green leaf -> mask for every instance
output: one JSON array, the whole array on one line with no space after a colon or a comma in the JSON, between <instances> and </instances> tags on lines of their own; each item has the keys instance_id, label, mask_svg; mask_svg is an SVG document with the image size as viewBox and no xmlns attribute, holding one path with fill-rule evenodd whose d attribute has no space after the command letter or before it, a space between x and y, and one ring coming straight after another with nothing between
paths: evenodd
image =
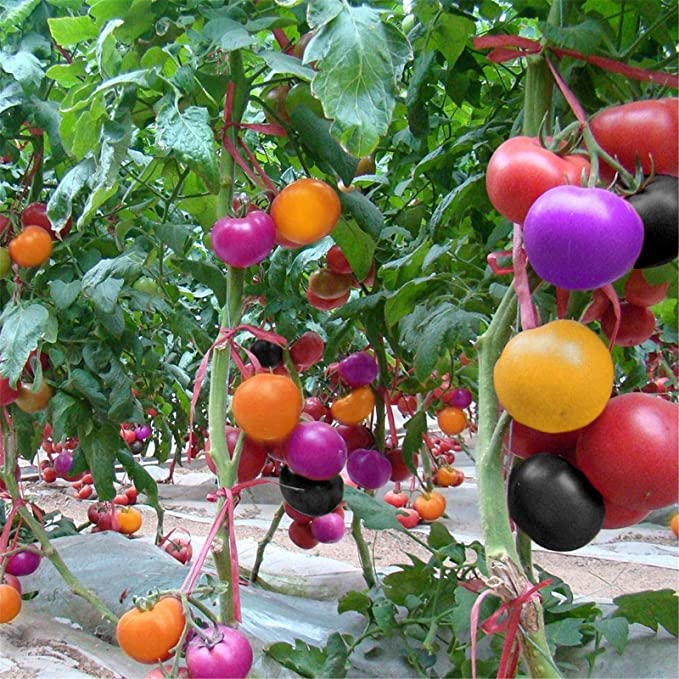
<instances>
[{"instance_id":1,"label":"green leaf","mask_svg":"<svg viewBox=\"0 0 679 679\"><path fill-rule=\"evenodd\" d=\"M441 13L436 23L432 32L432 39L434 44L438 50L445 58L448 63L448 68L452 68L455 64L466 46L468 39L475 33L475 24L471 20L457 15L445 13Z\"/></svg>"},{"instance_id":2,"label":"green leaf","mask_svg":"<svg viewBox=\"0 0 679 679\"><path fill-rule=\"evenodd\" d=\"M431 572L427 571L426 566L423 562L419 561L411 566L401 566L401 570L398 570L385 576L383 580L384 591L391 602L399 606L405 605L405 601L409 596L420 597L432 585L431 580Z\"/></svg>"},{"instance_id":3,"label":"green leaf","mask_svg":"<svg viewBox=\"0 0 679 679\"><path fill-rule=\"evenodd\" d=\"M208 188L213 194L219 190L219 170L214 141L214 135L209 122L209 115L207 109L201 107L191 106L180 113L174 105L166 105L159 112L157 116L156 145L162 152L172 154L179 160L187 165L202 178Z\"/></svg>"},{"instance_id":4,"label":"green leaf","mask_svg":"<svg viewBox=\"0 0 679 679\"><path fill-rule=\"evenodd\" d=\"M117 459L122 465L137 490L146 494L151 503L157 502L158 498L158 491L156 482L153 478L128 450L120 447L117 452Z\"/></svg>"},{"instance_id":5,"label":"green leaf","mask_svg":"<svg viewBox=\"0 0 679 679\"><path fill-rule=\"evenodd\" d=\"M413 311L417 301L431 291L432 282L430 278L419 278L409 281L387 299L385 306L385 319L388 326L392 326L399 322L402 318ZM431 374L431 368L428 373Z\"/></svg>"},{"instance_id":6,"label":"green leaf","mask_svg":"<svg viewBox=\"0 0 679 679\"><path fill-rule=\"evenodd\" d=\"M332 20L342 11L343 7L341 0L318 0L308 3L307 10L307 22L311 29L317 29L323 26Z\"/></svg>"},{"instance_id":7,"label":"green leaf","mask_svg":"<svg viewBox=\"0 0 679 679\"><path fill-rule=\"evenodd\" d=\"M44 77L44 72L38 58L31 53L23 50L11 55L2 54L0 61L0 67L8 74L12 75L16 81L20 83L26 92L37 92Z\"/></svg>"},{"instance_id":8,"label":"green leaf","mask_svg":"<svg viewBox=\"0 0 679 679\"><path fill-rule=\"evenodd\" d=\"M376 245L372 237L364 231L352 220L341 219L334 228L331 235L333 239L342 250L358 280L363 280L368 274L373 262Z\"/></svg>"},{"instance_id":9,"label":"green leaf","mask_svg":"<svg viewBox=\"0 0 679 679\"><path fill-rule=\"evenodd\" d=\"M444 216L448 210L455 210L457 217L462 215L456 208L461 204L465 210L470 208L468 198L469 194L485 181L484 175L479 173L468 178L458 186L451 190L440 202L432 214L430 221L430 228L435 229L441 222Z\"/></svg>"},{"instance_id":10,"label":"green leaf","mask_svg":"<svg viewBox=\"0 0 679 679\"><path fill-rule=\"evenodd\" d=\"M100 384L94 375L90 372L81 368L77 368L72 371L70 376L63 384L64 390L78 393L87 399L95 409L102 411L108 410L108 399L102 391Z\"/></svg>"},{"instance_id":11,"label":"green leaf","mask_svg":"<svg viewBox=\"0 0 679 679\"><path fill-rule=\"evenodd\" d=\"M453 609L452 618L452 626L455 636L460 637L468 637L470 630L471 610L477 599L478 595L459 585L455 588L455 598L456 604ZM499 600L494 597L486 597L481 603L478 620L482 621L485 620L496 610L499 605ZM480 638L483 633L479 627L478 633Z\"/></svg>"},{"instance_id":12,"label":"green leaf","mask_svg":"<svg viewBox=\"0 0 679 679\"><path fill-rule=\"evenodd\" d=\"M285 667L292 670L303 677L313 678L314 677L323 676L323 668L328 655L325 650L308 644L301 640L295 638L295 645L293 646L285 642L277 642L264 649L265 654L269 656Z\"/></svg>"},{"instance_id":13,"label":"green leaf","mask_svg":"<svg viewBox=\"0 0 679 679\"><path fill-rule=\"evenodd\" d=\"M29 104L26 111L27 120L34 126L43 129L48 135L52 153L51 157L53 161L61 160L66 157L66 152L63 146L60 133L60 129L61 117L58 110L58 105L54 102L44 101L35 96L31 96Z\"/></svg>"},{"instance_id":14,"label":"green leaf","mask_svg":"<svg viewBox=\"0 0 679 679\"><path fill-rule=\"evenodd\" d=\"M3 11L0 14L0 34L10 30L18 30L24 23L30 15L40 3L40 0L20 0L12 3L3 2L2 6Z\"/></svg>"},{"instance_id":15,"label":"green leaf","mask_svg":"<svg viewBox=\"0 0 679 679\"><path fill-rule=\"evenodd\" d=\"M115 19L108 22L100 32L96 42L95 51L99 71L103 79L109 78L118 75L122 61L122 57L117 48L116 39L112 32L124 23L122 19Z\"/></svg>"},{"instance_id":16,"label":"green leaf","mask_svg":"<svg viewBox=\"0 0 679 679\"><path fill-rule=\"evenodd\" d=\"M89 432L80 436L80 445L86 458L94 483L99 501L110 501L117 495L114 485L115 475L115 464L117 453L122 447L118 427L108 423L100 424Z\"/></svg>"},{"instance_id":17,"label":"green leaf","mask_svg":"<svg viewBox=\"0 0 679 679\"><path fill-rule=\"evenodd\" d=\"M338 613L341 614L350 611L355 611L364 614L370 610L372 602L369 596L363 592L355 591L350 591L341 598L338 603Z\"/></svg>"},{"instance_id":18,"label":"green leaf","mask_svg":"<svg viewBox=\"0 0 679 679\"><path fill-rule=\"evenodd\" d=\"M613 618L606 618L594 621L594 626L617 652L618 654L622 655L627 645L629 634L629 623L624 617L615 617Z\"/></svg>"},{"instance_id":19,"label":"green leaf","mask_svg":"<svg viewBox=\"0 0 679 679\"><path fill-rule=\"evenodd\" d=\"M385 224L383 215L374 203L360 191L352 191L348 193L340 192L340 201L343 210L347 210L356 221L360 228L377 241L380 237Z\"/></svg>"},{"instance_id":20,"label":"green leaf","mask_svg":"<svg viewBox=\"0 0 679 679\"><path fill-rule=\"evenodd\" d=\"M403 530L402 526L396 517L396 511L394 507L350 486L344 486L344 499L353 513L361 519L365 527L369 529L380 530L386 529Z\"/></svg>"},{"instance_id":21,"label":"green leaf","mask_svg":"<svg viewBox=\"0 0 679 679\"><path fill-rule=\"evenodd\" d=\"M243 25L231 19L225 17L221 17L210 21L204 26L202 34L216 46L226 51L231 51L250 46L254 40L254 36L250 35Z\"/></svg>"},{"instance_id":22,"label":"green leaf","mask_svg":"<svg viewBox=\"0 0 679 679\"><path fill-rule=\"evenodd\" d=\"M657 632L659 624L663 627L672 635L676 637L678 633L679 619L679 598L676 591L669 589L654 591L645 591L632 594L622 595L612 600L617 607L610 617L624 617L630 624L635 623L643 625Z\"/></svg>"},{"instance_id":23,"label":"green leaf","mask_svg":"<svg viewBox=\"0 0 679 679\"><path fill-rule=\"evenodd\" d=\"M423 440L423 435L428 431L428 427L425 412L422 411L417 413L405 423L405 429L406 433L402 445L402 450L403 458L409 470L414 474L417 472L417 466L414 461L422 446Z\"/></svg>"},{"instance_id":24,"label":"green leaf","mask_svg":"<svg viewBox=\"0 0 679 679\"><path fill-rule=\"evenodd\" d=\"M369 154L376 146L380 137L386 133L390 123L397 93L397 84L405 64L411 57L410 47L404 35L393 25L383 22L379 11L365 5L355 7L345 3L332 19L323 24L305 49L304 63L318 62L318 70L312 82L312 93L321 100L326 117L333 119L332 133L349 152L359 157Z\"/></svg>"},{"instance_id":25,"label":"green leaf","mask_svg":"<svg viewBox=\"0 0 679 679\"><path fill-rule=\"evenodd\" d=\"M544 36L551 45L564 48L573 49L587 55L594 53L601 43L603 39L603 33L601 24L594 18L588 17L582 23L575 25L563 27L558 26L545 22L540 22L539 26Z\"/></svg>"},{"instance_id":26,"label":"green leaf","mask_svg":"<svg viewBox=\"0 0 679 679\"><path fill-rule=\"evenodd\" d=\"M346 677L349 660L349 649L345 640L339 632L333 632L328 638L325 649L327 656L322 672L319 676L338 678L338 679Z\"/></svg>"},{"instance_id":27,"label":"green leaf","mask_svg":"<svg viewBox=\"0 0 679 679\"><path fill-rule=\"evenodd\" d=\"M549 643L558 646L580 646L582 643L582 630L583 620L576 618L565 618L545 625L545 633Z\"/></svg>"},{"instance_id":28,"label":"green leaf","mask_svg":"<svg viewBox=\"0 0 679 679\"><path fill-rule=\"evenodd\" d=\"M56 64L47 69L45 76L55 81L60 85L64 87L72 87L81 84L83 76L87 75L85 62L80 59L69 64Z\"/></svg>"},{"instance_id":29,"label":"green leaf","mask_svg":"<svg viewBox=\"0 0 679 679\"><path fill-rule=\"evenodd\" d=\"M0 319L2 326L0 333L0 375L8 379L13 387L18 381L31 352L37 348L39 340L43 338L48 331L49 321L49 312L45 307L39 304L30 304L26 306L19 306L10 302L5 308Z\"/></svg>"},{"instance_id":30,"label":"green leaf","mask_svg":"<svg viewBox=\"0 0 679 679\"><path fill-rule=\"evenodd\" d=\"M259 53L259 56L264 59L271 70L273 74L290 74L306 81L311 81L315 74L314 70L308 66L304 66L298 58L278 51L264 51Z\"/></svg>"},{"instance_id":31,"label":"green leaf","mask_svg":"<svg viewBox=\"0 0 679 679\"><path fill-rule=\"evenodd\" d=\"M185 254L195 238L195 230L193 225L189 224L184 224L166 223L157 225L156 232L160 240L171 248L176 254L181 255Z\"/></svg>"},{"instance_id":32,"label":"green leaf","mask_svg":"<svg viewBox=\"0 0 679 679\"><path fill-rule=\"evenodd\" d=\"M75 436L82 422L90 420L91 412L84 401L77 399L61 390L58 390L50 400L49 405L51 416L50 420L53 424L53 432L54 440L63 440L68 437Z\"/></svg>"},{"instance_id":33,"label":"green leaf","mask_svg":"<svg viewBox=\"0 0 679 679\"><path fill-rule=\"evenodd\" d=\"M50 18L47 20L50 32L55 42L62 47L71 47L78 43L96 38L98 34L98 29L95 23L87 16L78 16L74 17L70 17Z\"/></svg>"},{"instance_id":34,"label":"green leaf","mask_svg":"<svg viewBox=\"0 0 679 679\"><path fill-rule=\"evenodd\" d=\"M431 523L430 532L427 541L429 545L432 549L439 550L451 544L456 544L456 540L450 533L446 527L440 522Z\"/></svg>"},{"instance_id":35,"label":"green leaf","mask_svg":"<svg viewBox=\"0 0 679 679\"><path fill-rule=\"evenodd\" d=\"M57 279L49 282L50 296L58 310L65 310L75 301L80 293L81 284L78 280L68 283Z\"/></svg>"},{"instance_id":36,"label":"green leaf","mask_svg":"<svg viewBox=\"0 0 679 679\"><path fill-rule=\"evenodd\" d=\"M0 91L0 114L12 108L26 104L27 98L20 85L16 82L12 81L1 90Z\"/></svg>"},{"instance_id":37,"label":"green leaf","mask_svg":"<svg viewBox=\"0 0 679 679\"><path fill-rule=\"evenodd\" d=\"M88 181L95 172L95 162L89 157L76 165L68 171L52 194L47 205L47 214L57 232L61 231L73 212L73 200L87 185Z\"/></svg>"}]
</instances>

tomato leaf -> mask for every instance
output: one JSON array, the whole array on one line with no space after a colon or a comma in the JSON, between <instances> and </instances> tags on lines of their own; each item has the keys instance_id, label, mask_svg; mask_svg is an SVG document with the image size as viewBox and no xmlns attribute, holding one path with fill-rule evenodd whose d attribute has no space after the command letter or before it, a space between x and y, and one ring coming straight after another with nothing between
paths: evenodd
<instances>
[{"instance_id":1,"label":"tomato leaf","mask_svg":"<svg viewBox=\"0 0 679 679\"><path fill-rule=\"evenodd\" d=\"M657 632L659 624L663 627L672 635L676 637L678 633L679 619L679 598L676 592L670 589L665 589L656 591L646 591L618 596L612 601L617 607L610 617L624 617L630 624L635 623L643 625Z\"/></svg>"},{"instance_id":2,"label":"tomato leaf","mask_svg":"<svg viewBox=\"0 0 679 679\"><path fill-rule=\"evenodd\" d=\"M65 175L51 196L47 205L47 211L48 217L57 231L61 230L72 215L73 200L87 184L88 180L95 173L95 164L92 158L87 158L71 168Z\"/></svg>"},{"instance_id":3,"label":"tomato leaf","mask_svg":"<svg viewBox=\"0 0 679 679\"><path fill-rule=\"evenodd\" d=\"M85 402L72 396L59 389L49 401L49 408L53 430L53 436L55 441L61 441L70 436L74 436L82 422L88 421L91 417L91 413Z\"/></svg>"},{"instance_id":4,"label":"tomato leaf","mask_svg":"<svg viewBox=\"0 0 679 679\"><path fill-rule=\"evenodd\" d=\"M150 504L157 504L158 500L158 491L156 482L153 478L133 456L127 449L119 448L116 452L116 456L118 460L122 465L138 491L146 494Z\"/></svg>"},{"instance_id":5,"label":"tomato leaf","mask_svg":"<svg viewBox=\"0 0 679 679\"><path fill-rule=\"evenodd\" d=\"M437 49L446 58L448 69L452 69L455 64L462 53L470 36L474 35L475 29L474 22L468 19L454 14L441 12L432 30L432 40Z\"/></svg>"},{"instance_id":6,"label":"tomato leaf","mask_svg":"<svg viewBox=\"0 0 679 679\"><path fill-rule=\"evenodd\" d=\"M356 276L359 280L363 280L368 274L373 261L375 249L375 243L372 237L364 231L352 220L341 219L331 233L333 239L340 247Z\"/></svg>"},{"instance_id":7,"label":"tomato leaf","mask_svg":"<svg viewBox=\"0 0 679 679\"><path fill-rule=\"evenodd\" d=\"M314 77L315 73L313 69L303 65L299 59L293 56L282 53L278 51L263 51L258 54L264 59L273 73L291 74L305 81L309 81Z\"/></svg>"},{"instance_id":8,"label":"tomato leaf","mask_svg":"<svg viewBox=\"0 0 679 679\"><path fill-rule=\"evenodd\" d=\"M63 47L69 47L75 45L80 42L97 37L98 33L98 29L95 23L87 16L77 16L75 17L69 17L49 18L47 21L51 35L55 43Z\"/></svg>"},{"instance_id":9,"label":"tomato leaf","mask_svg":"<svg viewBox=\"0 0 679 679\"><path fill-rule=\"evenodd\" d=\"M385 224L383 215L373 202L360 191L352 191L352 192L340 194L340 200L343 210L347 210L356 221L360 228L374 239L378 240L382 234Z\"/></svg>"},{"instance_id":10,"label":"tomato leaf","mask_svg":"<svg viewBox=\"0 0 679 679\"><path fill-rule=\"evenodd\" d=\"M304 63L318 62L318 70L312 82L312 93L321 100L326 116L334 120L331 130L334 136L352 153L360 157L369 154L389 127L396 99L397 83L405 64L412 57L410 47L405 37L395 26L382 21L380 11L364 5L356 7L344 2L339 8L336 0L320 0L315 12L309 12L308 20L312 29L318 30L307 46L304 55Z\"/></svg>"},{"instance_id":11,"label":"tomato leaf","mask_svg":"<svg viewBox=\"0 0 679 679\"><path fill-rule=\"evenodd\" d=\"M328 654L326 660L323 666L322 672L319 676L343 678L347 676L347 669L349 658L349 649L346 641L343 635L338 632L333 632L328 638L324 651ZM352 639L351 635L346 635L350 643Z\"/></svg>"},{"instance_id":12,"label":"tomato leaf","mask_svg":"<svg viewBox=\"0 0 679 679\"><path fill-rule=\"evenodd\" d=\"M323 668L327 658L327 652L323 649L311 645L299 639L295 639L295 645L293 646L286 642L278 642L264 648L264 652L285 667L294 671L303 677L314 678L312 677L323 676Z\"/></svg>"},{"instance_id":13,"label":"tomato leaf","mask_svg":"<svg viewBox=\"0 0 679 679\"><path fill-rule=\"evenodd\" d=\"M377 530L390 529L403 531L403 528L396 518L396 511L394 507L350 486L345 485L344 490L344 499L353 513L359 517L363 522L365 528Z\"/></svg>"},{"instance_id":14,"label":"tomato leaf","mask_svg":"<svg viewBox=\"0 0 679 679\"><path fill-rule=\"evenodd\" d=\"M35 92L39 88L44 76L44 72L38 58L30 52L24 50L20 50L14 54L3 54L0 67L6 73L13 76L16 81L20 83L25 92Z\"/></svg>"},{"instance_id":15,"label":"tomato leaf","mask_svg":"<svg viewBox=\"0 0 679 679\"><path fill-rule=\"evenodd\" d=\"M89 432L80 436L80 444L93 477L93 481L100 501L110 501L115 497L116 491L114 486L115 474L115 463L117 451L121 449L122 443L117 426L107 423L100 423Z\"/></svg>"},{"instance_id":16,"label":"tomato leaf","mask_svg":"<svg viewBox=\"0 0 679 679\"><path fill-rule=\"evenodd\" d=\"M428 430L426 415L422 410L408 420L405 424L406 435L403 440L402 446L403 458L406 465L414 475L417 471L416 465L414 461L422 446L423 440L423 436Z\"/></svg>"},{"instance_id":17,"label":"tomato leaf","mask_svg":"<svg viewBox=\"0 0 679 679\"><path fill-rule=\"evenodd\" d=\"M613 618L605 618L594 622L595 627L609 643L619 654L623 653L627 645L629 633L629 623L624 617L615 617Z\"/></svg>"},{"instance_id":18,"label":"tomato leaf","mask_svg":"<svg viewBox=\"0 0 679 679\"><path fill-rule=\"evenodd\" d=\"M383 581L384 591L389 600L398 606L404 606L408 596L419 597L431 586L431 573L423 562L419 561L412 565L401 566L401 570L390 573L384 577Z\"/></svg>"},{"instance_id":19,"label":"tomato leaf","mask_svg":"<svg viewBox=\"0 0 679 679\"><path fill-rule=\"evenodd\" d=\"M370 597L365 593L357 591L350 591L341 598L338 603L338 613L341 614L350 611L355 611L364 614L368 612L372 604Z\"/></svg>"},{"instance_id":20,"label":"tomato leaf","mask_svg":"<svg viewBox=\"0 0 679 679\"><path fill-rule=\"evenodd\" d=\"M11 385L15 386L18 381L31 352L37 348L38 341L44 337L49 330L50 316L47 308L39 304L30 304L26 306L20 306L13 303L8 303L0 317L2 328L0 332L0 375L9 379Z\"/></svg>"},{"instance_id":21,"label":"tomato leaf","mask_svg":"<svg viewBox=\"0 0 679 679\"><path fill-rule=\"evenodd\" d=\"M582 630L583 620L578 618L565 618L545 625L545 633L550 646L580 646L582 643Z\"/></svg>"}]
</instances>

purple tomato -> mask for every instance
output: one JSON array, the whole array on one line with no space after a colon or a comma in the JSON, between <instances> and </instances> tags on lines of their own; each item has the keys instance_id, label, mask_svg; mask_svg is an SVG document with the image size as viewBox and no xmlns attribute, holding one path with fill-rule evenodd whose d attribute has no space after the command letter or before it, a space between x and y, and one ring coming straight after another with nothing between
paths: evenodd
<instances>
[{"instance_id":1,"label":"purple tomato","mask_svg":"<svg viewBox=\"0 0 679 679\"><path fill-rule=\"evenodd\" d=\"M472 402L472 394L470 390L464 387L460 387L452 390L449 401L448 401L451 406L462 409L469 407Z\"/></svg>"},{"instance_id":2,"label":"purple tomato","mask_svg":"<svg viewBox=\"0 0 679 679\"><path fill-rule=\"evenodd\" d=\"M316 518L311 523L311 534L318 542L327 544L339 542L344 537L345 531L344 519L339 513L329 513Z\"/></svg>"},{"instance_id":3,"label":"purple tomato","mask_svg":"<svg viewBox=\"0 0 679 679\"><path fill-rule=\"evenodd\" d=\"M351 354L338 363L338 369L339 375L343 382L352 388L356 388L368 385L374 381L378 374L378 364L375 358L366 352L356 352Z\"/></svg>"},{"instance_id":4,"label":"purple tomato","mask_svg":"<svg viewBox=\"0 0 679 679\"><path fill-rule=\"evenodd\" d=\"M218 623L213 633L214 638L210 642L197 634L193 636L187 644L185 658L190 677L205 679L241 679L246 677L253 663L253 652L250 642L242 632Z\"/></svg>"},{"instance_id":5,"label":"purple tomato","mask_svg":"<svg viewBox=\"0 0 679 679\"><path fill-rule=\"evenodd\" d=\"M73 457L71 453L65 452L61 452L55 459L54 463L54 467L57 473L61 477L66 477L68 476L73 465Z\"/></svg>"},{"instance_id":6,"label":"purple tomato","mask_svg":"<svg viewBox=\"0 0 679 679\"><path fill-rule=\"evenodd\" d=\"M618 279L632 268L641 251L644 235L644 228L641 218L627 201L613 193L603 189L572 186L558 186L547 191L536 200L529 210L524 223L525 248L530 263L540 277L555 286L570 290L587 290L601 287Z\"/></svg>"},{"instance_id":7,"label":"purple tomato","mask_svg":"<svg viewBox=\"0 0 679 679\"><path fill-rule=\"evenodd\" d=\"M339 474L347 461L347 444L340 434L327 423L320 421L313 421L300 423L293 431L287 441L286 460L293 472L306 478L317 481L327 480Z\"/></svg>"},{"instance_id":8,"label":"purple tomato","mask_svg":"<svg viewBox=\"0 0 679 679\"><path fill-rule=\"evenodd\" d=\"M152 432L149 425L144 424L140 426L136 427L134 431L136 439L140 441L144 441L150 437Z\"/></svg>"},{"instance_id":9,"label":"purple tomato","mask_svg":"<svg viewBox=\"0 0 679 679\"><path fill-rule=\"evenodd\" d=\"M31 551L22 551L14 554L8 558L6 565L6 572L15 576L23 576L28 575L36 571L39 566L41 559L40 555Z\"/></svg>"},{"instance_id":10,"label":"purple tomato","mask_svg":"<svg viewBox=\"0 0 679 679\"><path fill-rule=\"evenodd\" d=\"M212 247L217 256L228 265L238 268L245 268L261 262L269 255L275 244L276 233L273 221L267 213L259 210L255 210L240 218L227 217L217 220L213 226L211 233Z\"/></svg>"},{"instance_id":11,"label":"purple tomato","mask_svg":"<svg viewBox=\"0 0 679 679\"><path fill-rule=\"evenodd\" d=\"M370 449L357 449L351 455L347 463L347 472L351 480L359 486L363 488L373 490L384 486L390 478L392 471L392 465L388 458L383 455L378 450Z\"/></svg>"}]
</instances>

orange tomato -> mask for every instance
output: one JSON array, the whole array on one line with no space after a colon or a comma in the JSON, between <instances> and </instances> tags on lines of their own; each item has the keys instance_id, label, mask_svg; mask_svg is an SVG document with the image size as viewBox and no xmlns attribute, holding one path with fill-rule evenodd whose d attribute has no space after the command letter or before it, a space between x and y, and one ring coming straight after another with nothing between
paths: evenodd
<instances>
[{"instance_id":1,"label":"orange tomato","mask_svg":"<svg viewBox=\"0 0 679 679\"><path fill-rule=\"evenodd\" d=\"M413 506L424 521L433 521L442 516L446 508L446 500L443 495L435 491L431 491L420 495L414 501Z\"/></svg>"},{"instance_id":2,"label":"orange tomato","mask_svg":"<svg viewBox=\"0 0 679 679\"><path fill-rule=\"evenodd\" d=\"M461 433L465 428L467 424L467 417L463 410L452 406L441 409L437 414L437 421L441 431L448 435L455 435Z\"/></svg>"},{"instance_id":3,"label":"orange tomato","mask_svg":"<svg viewBox=\"0 0 679 679\"><path fill-rule=\"evenodd\" d=\"M267 373L259 373L241 383L234 392L232 403L232 411L238 427L254 440L261 442L274 442L286 438L297 425L303 408L303 400L299 389L289 377Z\"/></svg>"},{"instance_id":4,"label":"orange tomato","mask_svg":"<svg viewBox=\"0 0 679 679\"><path fill-rule=\"evenodd\" d=\"M131 535L141 528L143 521L141 513L136 509L128 507L124 507L116 511L116 517L119 528L119 532L127 535Z\"/></svg>"},{"instance_id":5,"label":"orange tomato","mask_svg":"<svg viewBox=\"0 0 679 679\"><path fill-rule=\"evenodd\" d=\"M443 487L456 487L462 484L464 480L464 473L460 470L454 468L448 465L441 465L436 471L433 477L433 481L436 486Z\"/></svg>"},{"instance_id":6,"label":"orange tomato","mask_svg":"<svg viewBox=\"0 0 679 679\"><path fill-rule=\"evenodd\" d=\"M7 623L13 620L20 612L22 605L21 595L18 590L9 584L0 584L0 623Z\"/></svg>"},{"instance_id":7,"label":"orange tomato","mask_svg":"<svg viewBox=\"0 0 679 679\"><path fill-rule=\"evenodd\" d=\"M675 536L675 537L679 538L679 513L675 513L672 517L670 521L670 527Z\"/></svg>"},{"instance_id":8,"label":"orange tomato","mask_svg":"<svg viewBox=\"0 0 679 679\"><path fill-rule=\"evenodd\" d=\"M323 181L311 178L305 178L294 181L284 188L276 197L271 206L270 214L274 222L278 235L288 241L298 244L308 244L319 240L330 233L339 219L341 208L339 199L335 191Z\"/></svg>"},{"instance_id":9,"label":"orange tomato","mask_svg":"<svg viewBox=\"0 0 679 679\"><path fill-rule=\"evenodd\" d=\"M332 405L330 410L333 417L342 424L349 425L354 425L360 423L371 414L375 405L375 398L372 389L368 386L364 386L353 390L346 396L335 401Z\"/></svg>"},{"instance_id":10,"label":"orange tomato","mask_svg":"<svg viewBox=\"0 0 679 679\"><path fill-rule=\"evenodd\" d=\"M52 239L48 232L39 226L27 226L13 239L9 242L9 254L13 261L20 266L27 267L37 267L49 259L52 251Z\"/></svg>"},{"instance_id":11,"label":"orange tomato","mask_svg":"<svg viewBox=\"0 0 679 679\"><path fill-rule=\"evenodd\" d=\"M135 607L124 614L117 623L116 634L118 643L122 650L130 657L141 663L152 663L164 661L172 655L172 650L180 640L185 624L185 618L180 600L172 597L161 598L150 610L143 611Z\"/></svg>"}]
</instances>

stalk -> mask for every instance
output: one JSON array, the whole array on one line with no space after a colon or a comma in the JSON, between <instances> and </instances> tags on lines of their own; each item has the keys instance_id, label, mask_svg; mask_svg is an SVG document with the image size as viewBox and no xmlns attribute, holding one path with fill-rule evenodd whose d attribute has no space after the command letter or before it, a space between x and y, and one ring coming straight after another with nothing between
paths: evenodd
<instances>
[{"instance_id":1,"label":"stalk","mask_svg":"<svg viewBox=\"0 0 679 679\"><path fill-rule=\"evenodd\" d=\"M266 534L258 544L255 560L250 578L250 583L252 584L256 583L261 565L263 561L264 553L267 546L272 540L285 513L283 504L281 503L276 512L273 518Z\"/></svg>"},{"instance_id":2,"label":"stalk","mask_svg":"<svg viewBox=\"0 0 679 679\"><path fill-rule=\"evenodd\" d=\"M353 514L351 530L352 536L356 544L363 575L365 581L368 588L372 588L376 585L377 579L375 570L368 546L362 533L361 520L357 514Z\"/></svg>"}]
</instances>

